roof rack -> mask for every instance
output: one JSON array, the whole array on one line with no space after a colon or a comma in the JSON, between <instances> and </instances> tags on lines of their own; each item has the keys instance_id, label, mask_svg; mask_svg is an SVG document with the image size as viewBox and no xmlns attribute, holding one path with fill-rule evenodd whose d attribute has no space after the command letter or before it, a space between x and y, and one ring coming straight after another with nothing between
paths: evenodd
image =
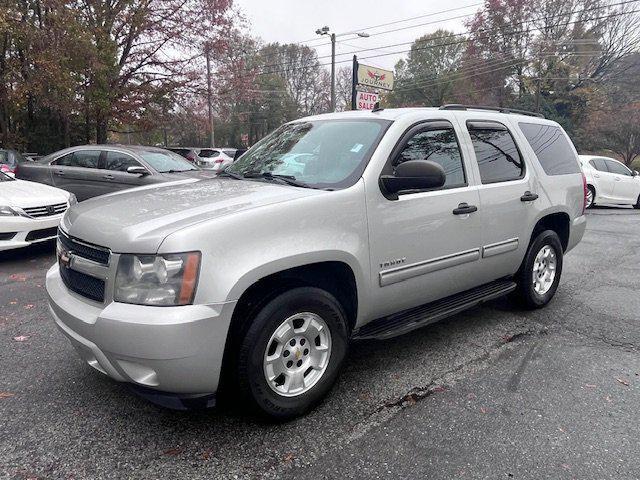
<instances>
[{"instance_id":1,"label":"roof rack","mask_svg":"<svg viewBox=\"0 0 640 480\"><path fill-rule=\"evenodd\" d=\"M518 114L537 117L541 118L545 118L543 114L524 110L503 107L499 107L476 105L452 104L442 105L439 109L442 110L470 110L468 109L494 111L504 113Z\"/></svg>"}]
</instances>

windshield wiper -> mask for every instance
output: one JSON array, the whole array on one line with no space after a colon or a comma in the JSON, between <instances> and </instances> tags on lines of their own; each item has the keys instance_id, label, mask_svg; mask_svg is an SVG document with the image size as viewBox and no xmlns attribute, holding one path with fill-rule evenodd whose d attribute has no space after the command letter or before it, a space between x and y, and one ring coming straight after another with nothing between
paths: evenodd
<instances>
[{"instance_id":1,"label":"windshield wiper","mask_svg":"<svg viewBox=\"0 0 640 480\"><path fill-rule=\"evenodd\" d=\"M289 175L274 174L270 172L248 172L243 178L262 178L270 180L277 180L290 185L305 188L315 188L303 182L296 180L295 176Z\"/></svg>"},{"instance_id":2,"label":"windshield wiper","mask_svg":"<svg viewBox=\"0 0 640 480\"><path fill-rule=\"evenodd\" d=\"M171 170L161 171L158 173L180 173L188 171L194 171L198 169L189 169L181 170L169 169Z\"/></svg>"},{"instance_id":3,"label":"windshield wiper","mask_svg":"<svg viewBox=\"0 0 640 480\"><path fill-rule=\"evenodd\" d=\"M226 170L222 170L224 171L219 172L217 176L228 176L228 177L240 180L244 179L245 177L240 174L234 173Z\"/></svg>"}]
</instances>

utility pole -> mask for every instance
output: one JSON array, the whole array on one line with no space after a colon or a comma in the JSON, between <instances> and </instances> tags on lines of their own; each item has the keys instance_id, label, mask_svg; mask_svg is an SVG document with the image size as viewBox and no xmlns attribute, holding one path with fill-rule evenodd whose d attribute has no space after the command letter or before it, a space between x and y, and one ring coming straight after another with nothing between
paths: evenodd
<instances>
[{"instance_id":1,"label":"utility pole","mask_svg":"<svg viewBox=\"0 0 640 480\"><path fill-rule=\"evenodd\" d=\"M331 59L332 57L331 66L331 103L330 108L331 112L335 112L336 104L336 90L335 67L335 51L336 37L335 33L331 33L330 37L331 39Z\"/></svg>"},{"instance_id":2,"label":"utility pole","mask_svg":"<svg viewBox=\"0 0 640 480\"><path fill-rule=\"evenodd\" d=\"M207 81L207 94L208 114L208 118L210 134L210 147L215 147L214 129L214 125L212 105L212 93L211 76L210 53L210 49L208 45L205 48L206 59Z\"/></svg>"},{"instance_id":3,"label":"utility pole","mask_svg":"<svg viewBox=\"0 0 640 480\"><path fill-rule=\"evenodd\" d=\"M314 32L319 35L329 35L331 42L331 94L330 111L334 112L336 108L336 90L335 67L335 57L336 35L335 33L330 33L330 29L327 25L318 29ZM365 38L371 36L365 32L351 32L360 37ZM352 109L356 109L353 106L355 97L352 90Z\"/></svg>"},{"instance_id":4,"label":"utility pole","mask_svg":"<svg viewBox=\"0 0 640 480\"><path fill-rule=\"evenodd\" d=\"M351 110L356 110L357 106L356 101L357 94L358 72L358 65L357 56L355 55L353 56L352 73L351 98Z\"/></svg>"}]
</instances>

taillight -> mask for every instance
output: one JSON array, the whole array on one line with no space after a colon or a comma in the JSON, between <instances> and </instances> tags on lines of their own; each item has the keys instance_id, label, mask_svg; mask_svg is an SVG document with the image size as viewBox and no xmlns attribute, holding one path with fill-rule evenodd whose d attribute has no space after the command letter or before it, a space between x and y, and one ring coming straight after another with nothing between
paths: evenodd
<instances>
[{"instance_id":1,"label":"taillight","mask_svg":"<svg viewBox=\"0 0 640 480\"><path fill-rule=\"evenodd\" d=\"M583 187L583 207L582 214L584 215L586 210L587 204L587 200L588 188L586 178L584 173L582 173Z\"/></svg>"},{"instance_id":2,"label":"taillight","mask_svg":"<svg viewBox=\"0 0 640 480\"><path fill-rule=\"evenodd\" d=\"M214 163L216 164L220 164L224 162L224 160L222 159L218 159L214 160Z\"/></svg>"}]
</instances>

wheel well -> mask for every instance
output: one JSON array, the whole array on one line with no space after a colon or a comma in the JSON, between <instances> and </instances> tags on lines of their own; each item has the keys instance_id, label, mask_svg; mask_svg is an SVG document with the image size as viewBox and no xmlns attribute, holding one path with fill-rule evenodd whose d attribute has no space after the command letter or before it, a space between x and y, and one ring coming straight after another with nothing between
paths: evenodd
<instances>
[{"instance_id":1,"label":"wheel well","mask_svg":"<svg viewBox=\"0 0 640 480\"><path fill-rule=\"evenodd\" d=\"M265 304L281 293L292 288L307 286L317 287L329 292L337 299L343 308L348 322L349 330L354 327L357 314L358 302L355 277L351 268L345 263L332 261L310 264L289 269L272 274L259 280L252 285L242 294L234 311L232 319L232 327L236 330L250 318Z\"/></svg>"},{"instance_id":2,"label":"wheel well","mask_svg":"<svg viewBox=\"0 0 640 480\"><path fill-rule=\"evenodd\" d=\"M564 251L566 251L569 242L570 226L570 221L569 216L565 213L555 213L546 216L540 219L535 226L532 234L531 241L537 236L537 234L545 230L552 230L556 232L560 239Z\"/></svg>"}]
</instances>

